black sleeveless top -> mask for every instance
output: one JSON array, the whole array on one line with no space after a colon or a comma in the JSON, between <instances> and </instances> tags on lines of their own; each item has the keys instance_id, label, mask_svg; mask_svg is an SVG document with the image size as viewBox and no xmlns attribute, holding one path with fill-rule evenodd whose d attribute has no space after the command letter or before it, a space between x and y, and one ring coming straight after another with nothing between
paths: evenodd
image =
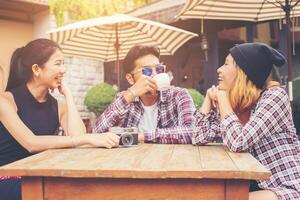
<instances>
[{"instance_id":1,"label":"black sleeveless top","mask_svg":"<svg viewBox=\"0 0 300 200\"><path fill-rule=\"evenodd\" d=\"M10 91L14 98L17 108L17 113L20 118L27 127L36 135L53 135L57 129L59 125L58 110L58 106L56 98L55 100L48 92L46 102L39 103L30 92L25 84L23 84L15 88ZM1 166L26 157L32 155L15 140L3 125L0 121L0 166Z\"/></svg>"}]
</instances>

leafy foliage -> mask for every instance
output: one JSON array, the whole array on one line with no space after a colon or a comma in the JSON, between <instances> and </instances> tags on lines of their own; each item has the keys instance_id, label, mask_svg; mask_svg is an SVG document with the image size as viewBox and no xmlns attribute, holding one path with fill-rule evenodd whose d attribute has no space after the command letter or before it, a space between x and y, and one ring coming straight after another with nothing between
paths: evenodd
<instances>
[{"instance_id":1,"label":"leafy foliage","mask_svg":"<svg viewBox=\"0 0 300 200\"><path fill-rule=\"evenodd\" d=\"M54 14L56 18L56 22L58 26L62 26L64 23L65 18L67 13L71 20L77 21L78 20L82 20L90 18L95 17L97 16L95 8L93 8L90 4L89 0L49 0L50 9L53 14Z\"/></svg>"},{"instance_id":2,"label":"leafy foliage","mask_svg":"<svg viewBox=\"0 0 300 200\"><path fill-rule=\"evenodd\" d=\"M62 26L65 22L65 15L67 14L71 21L77 21L92 18L99 16L104 16L127 11L138 8L146 4L150 3L155 0L49 0L50 10L55 15L56 19L57 26Z\"/></svg>"},{"instance_id":3,"label":"leafy foliage","mask_svg":"<svg viewBox=\"0 0 300 200\"><path fill-rule=\"evenodd\" d=\"M116 91L113 87L113 86L107 83L100 83L91 88L87 93L84 100L84 103L89 111L94 113L97 116L99 116L107 107L112 102L116 95Z\"/></svg>"},{"instance_id":4,"label":"leafy foliage","mask_svg":"<svg viewBox=\"0 0 300 200\"><path fill-rule=\"evenodd\" d=\"M197 110L201 107L204 100L204 99L203 95L196 90L192 88L189 88L188 91L192 98L194 103Z\"/></svg>"}]
</instances>

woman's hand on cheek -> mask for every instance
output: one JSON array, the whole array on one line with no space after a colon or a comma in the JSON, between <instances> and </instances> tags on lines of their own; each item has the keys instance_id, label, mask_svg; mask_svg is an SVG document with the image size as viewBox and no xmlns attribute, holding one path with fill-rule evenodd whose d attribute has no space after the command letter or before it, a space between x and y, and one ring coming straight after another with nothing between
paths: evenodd
<instances>
[{"instance_id":1,"label":"woman's hand on cheek","mask_svg":"<svg viewBox=\"0 0 300 200\"><path fill-rule=\"evenodd\" d=\"M217 99L218 101L217 96L218 89L214 84L212 87L207 90L207 95L209 98L211 102L214 107L217 107Z\"/></svg>"},{"instance_id":2,"label":"woman's hand on cheek","mask_svg":"<svg viewBox=\"0 0 300 200\"><path fill-rule=\"evenodd\" d=\"M216 90L217 88L213 85L212 87L207 90L207 94L211 101L215 101L216 99Z\"/></svg>"},{"instance_id":3,"label":"woman's hand on cheek","mask_svg":"<svg viewBox=\"0 0 300 200\"><path fill-rule=\"evenodd\" d=\"M212 108L212 107L217 108L218 112L219 110L219 101L218 97L219 89L215 86L213 85L212 87L207 90L206 95L204 99L204 101L200 109L199 108L199 112L206 114L210 112Z\"/></svg>"},{"instance_id":4,"label":"woman's hand on cheek","mask_svg":"<svg viewBox=\"0 0 300 200\"><path fill-rule=\"evenodd\" d=\"M226 90L218 90L217 94L218 110L220 113L222 121L225 117L227 115L232 112L233 112L233 111L229 98L229 92Z\"/></svg>"},{"instance_id":5,"label":"woman's hand on cheek","mask_svg":"<svg viewBox=\"0 0 300 200\"><path fill-rule=\"evenodd\" d=\"M67 84L66 83L65 79L63 79L62 78L61 83L58 87L58 89L61 94L65 96L69 94L70 92L70 90Z\"/></svg>"}]
</instances>

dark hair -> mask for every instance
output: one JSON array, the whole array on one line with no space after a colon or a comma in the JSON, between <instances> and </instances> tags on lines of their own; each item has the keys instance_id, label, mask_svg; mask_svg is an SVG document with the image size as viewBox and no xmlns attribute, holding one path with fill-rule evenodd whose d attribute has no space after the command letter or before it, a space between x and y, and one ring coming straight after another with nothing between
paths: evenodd
<instances>
[{"instance_id":1,"label":"dark hair","mask_svg":"<svg viewBox=\"0 0 300 200\"><path fill-rule=\"evenodd\" d=\"M151 46L146 46L138 45L133 47L132 47L127 54L123 62L123 65L125 73L130 73L135 67L135 61L140 58L147 55L153 55L157 57L158 59L160 56L160 52L158 48Z\"/></svg>"},{"instance_id":2,"label":"dark hair","mask_svg":"<svg viewBox=\"0 0 300 200\"><path fill-rule=\"evenodd\" d=\"M6 87L6 91L16 87L23 83L25 83L32 79L33 72L32 71L32 65L36 64L43 69L45 63L48 61L51 56L57 49L61 49L57 43L51 40L47 39L37 39L28 43L25 47L21 47L15 50L11 58L10 65L10 69L7 86Z\"/></svg>"}]
</instances>

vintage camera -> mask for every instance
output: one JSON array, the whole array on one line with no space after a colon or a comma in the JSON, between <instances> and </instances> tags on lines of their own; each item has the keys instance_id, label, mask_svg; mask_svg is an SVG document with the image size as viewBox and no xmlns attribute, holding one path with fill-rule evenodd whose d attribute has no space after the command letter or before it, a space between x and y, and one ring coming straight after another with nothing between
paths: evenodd
<instances>
[{"instance_id":1,"label":"vintage camera","mask_svg":"<svg viewBox=\"0 0 300 200\"><path fill-rule=\"evenodd\" d=\"M134 127L125 128L121 127L113 127L109 129L109 131L119 136L120 136L119 146L120 145L122 145L126 147L133 145L137 145L138 143L138 129Z\"/></svg>"}]
</instances>

